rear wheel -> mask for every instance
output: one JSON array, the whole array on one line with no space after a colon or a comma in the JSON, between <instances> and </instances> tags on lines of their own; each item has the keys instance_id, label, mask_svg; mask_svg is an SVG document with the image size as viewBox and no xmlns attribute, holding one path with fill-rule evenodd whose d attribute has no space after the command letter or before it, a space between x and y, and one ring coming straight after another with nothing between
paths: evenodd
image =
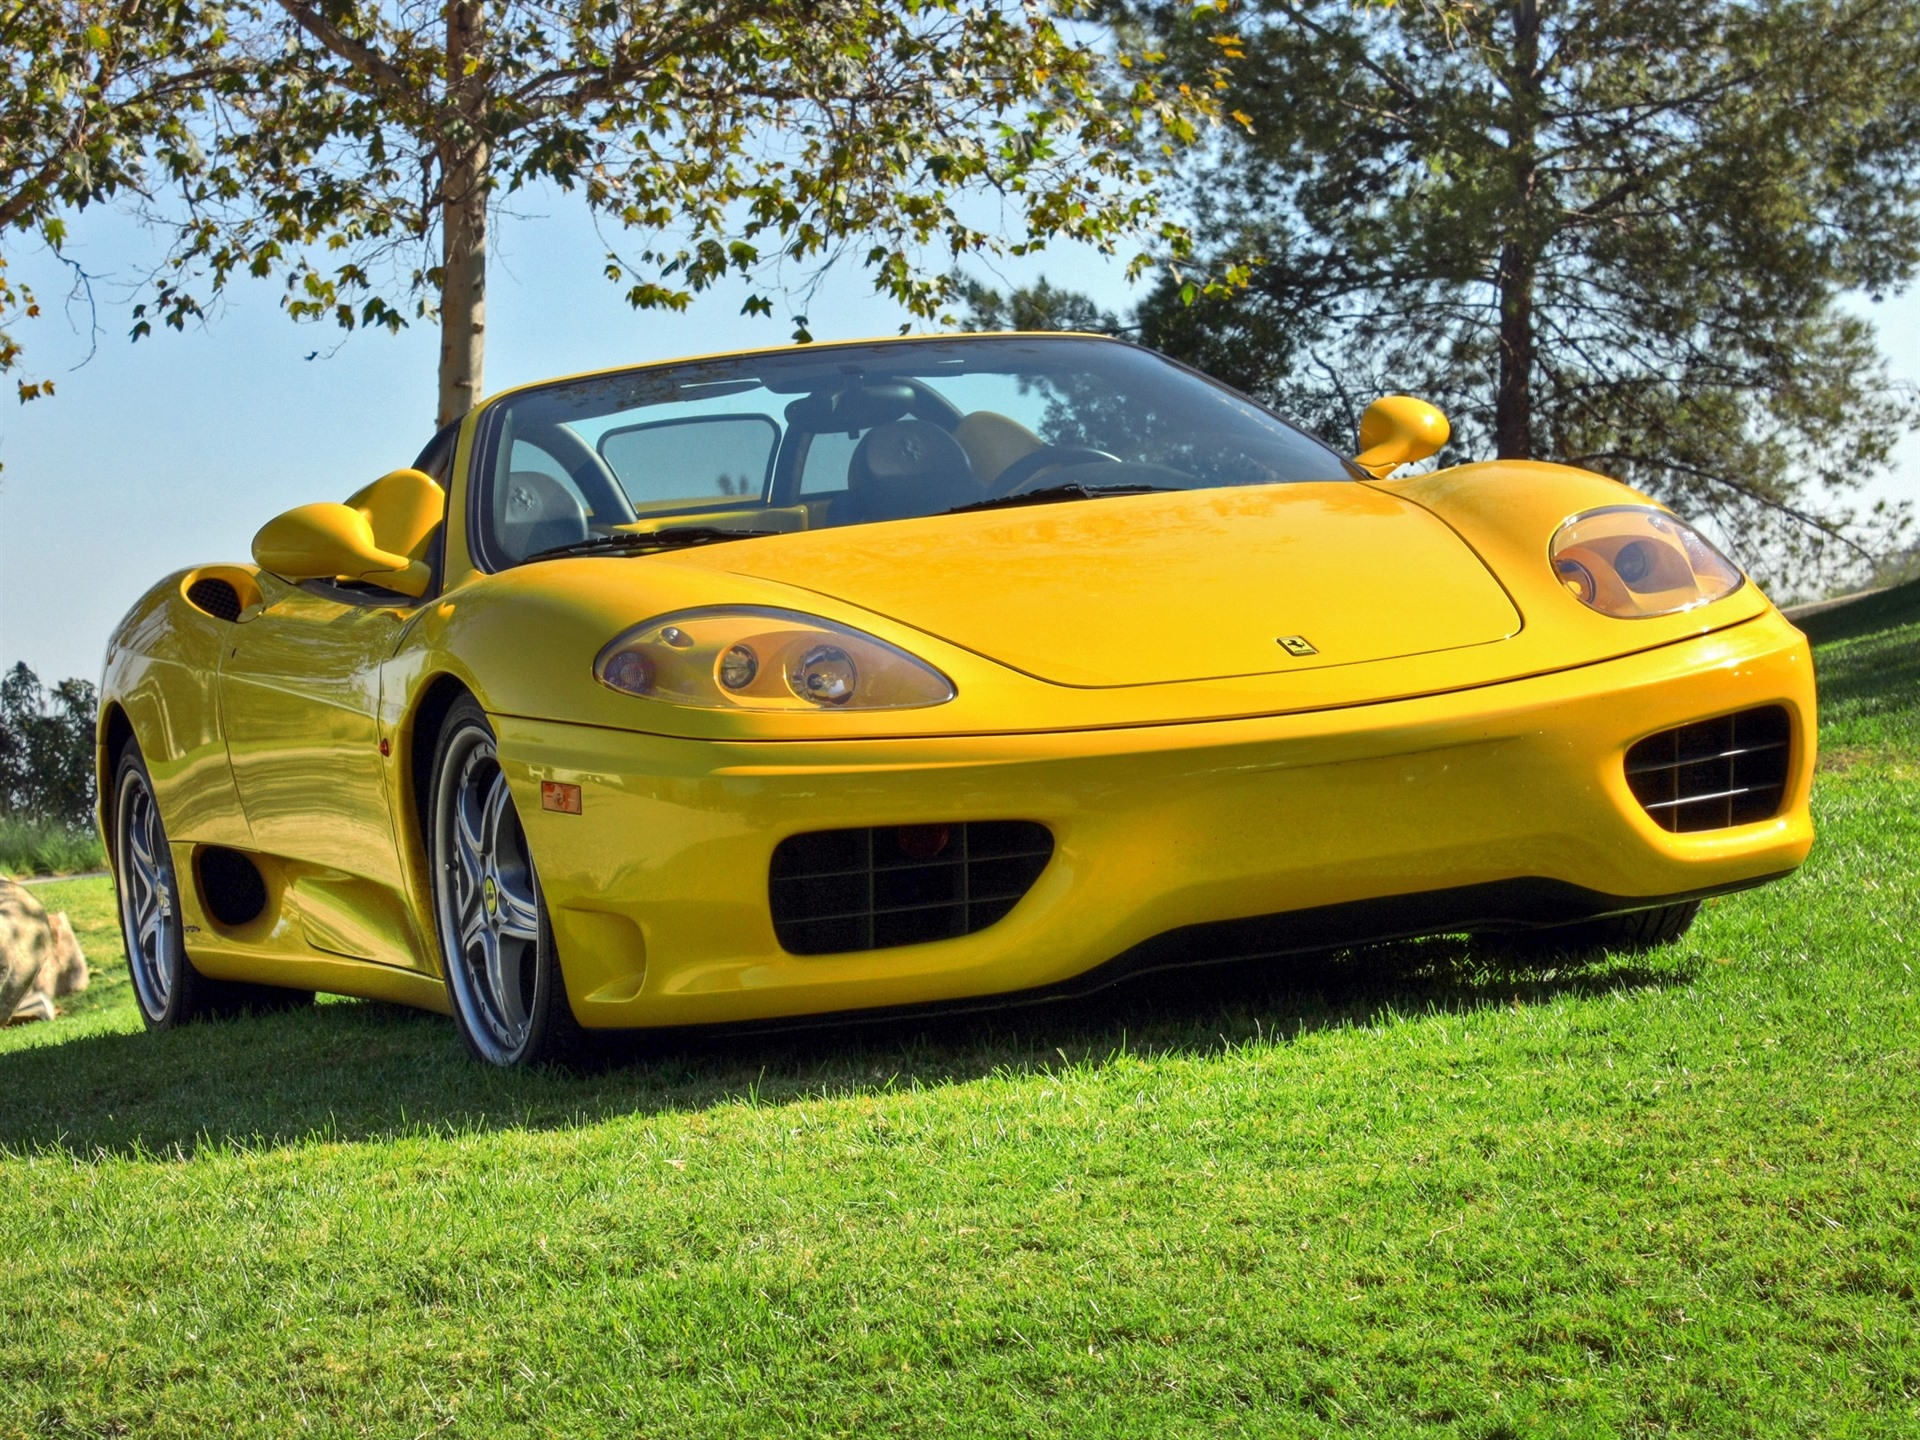
<instances>
[{"instance_id":1,"label":"rear wheel","mask_svg":"<svg viewBox=\"0 0 1920 1440\"><path fill-rule=\"evenodd\" d=\"M144 1023L150 1030L166 1030L206 1017L289 1008L312 1003L313 992L210 979L196 970L185 952L176 873L150 775L136 746L126 747L114 771L113 854L120 918L133 988Z\"/></svg>"},{"instance_id":2,"label":"rear wheel","mask_svg":"<svg viewBox=\"0 0 1920 1440\"><path fill-rule=\"evenodd\" d=\"M580 1059L588 1039L572 1013L532 857L499 762L496 740L480 706L467 696L449 709L437 746L430 800L435 913L443 969L458 1030L477 1058L498 1066L523 1066Z\"/></svg>"}]
</instances>

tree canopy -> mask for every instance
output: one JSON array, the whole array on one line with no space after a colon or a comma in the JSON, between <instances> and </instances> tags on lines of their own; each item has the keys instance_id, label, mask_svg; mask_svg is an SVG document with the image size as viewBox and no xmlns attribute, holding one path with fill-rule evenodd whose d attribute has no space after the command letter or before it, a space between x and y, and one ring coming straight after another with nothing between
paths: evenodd
<instances>
[{"instance_id":1,"label":"tree canopy","mask_svg":"<svg viewBox=\"0 0 1920 1440\"><path fill-rule=\"evenodd\" d=\"M1751 556L1829 553L1892 543L1896 521L1849 508L1848 492L1882 467L1914 411L1911 396L1888 384L1872 328L1843 302L1904 287L1920 261L1920 8L1905 0L1446 0L1379 8L1329 0L1248 0L1232 18L1244 53L1222 104L1248 118L1246 131L1225 131L1190 177L1191 201L1218 257L1257 257L1249 290L1188 305L1164 283L1137 316L1143 337L1347 440L1365 401L1388 390L1423 392L1450 410L1462 451L1565 460L1605 471L1718 523ZM1132 5L1127 22L1156 36L1175 78L1217 63L1218 19L1173 5Z\"/></svg>"},{"instance_id":2,"label":"tree canopy","mask_svg":"<svg viewBox=\"0 0 1920 1440\"><path fill-rule=\"evenodd\" d=\"M26 235L58 252L65 237L67 213L116 194L141 193L193 170L199 151L190 121L201 110L224 36L220 7L212 0L0 0L0 373L18 368L23 348L10 326L38 310L33 295L7 277L8 250ZM51 391L51 381L18 380L18 392L23 400Z\"/></svg>"},{"instance_id":3,"label":"tree canopy","mask_svg":"<svg viewBox=\"0 0 1920 1440\"><path fill-rule=\"evenodd\" d=\"M95 791L94 723L98 699L92 682L70 678L48 690L23 662L0 675L0 815L55 821L79 830L91 826Z\"/></svg>"},{"instance_id":4,"label":"tree canopy","mask_svg":"<svg viewBox=\"0 0 1920 1440\"><path fill-rule=\"evenodd\" d=\"M765 285L848 255L914 315L933 316L949 301L953 260L969 254L1025 254L1063 236L1111 250L1130 241L1178 259L1185 233L1160 216L1155 186L1171 152L1193 141L1218 110L1219 62L1167 81L1140 57L1116 53L1076 0L267 0L252 9L228 5L230 72L216 90L218 109L173 272L138 322L181 324L234 275L280 276L295 317L392 328L436 318L443 335L438 418L464 413L483 387L488 216L519 188L544 183L579 197L619 235L606 267L632 306L680 308L727 275L759 283L746 308L772 312Z\"/></svg>"}]
</instances>

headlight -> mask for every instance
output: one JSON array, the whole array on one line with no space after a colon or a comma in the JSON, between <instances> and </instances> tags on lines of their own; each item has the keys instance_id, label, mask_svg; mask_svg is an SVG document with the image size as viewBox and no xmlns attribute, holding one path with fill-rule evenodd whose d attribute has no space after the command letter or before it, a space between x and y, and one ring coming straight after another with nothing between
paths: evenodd
<instances>
[{"instance_id":1,"label":"headlight","mask_svg":"<svg viewBox=\"0 0 1920 1440\"><path fill-rule=\"evenodd\" d=\"M932 706L954 699L956 689L944 674L898 648L865 633L796 612L763 607L719 607L658 617L620 635L598 655L594 676L613 689L670 703L704 708L764 710L878 709Z\"/></svg>"},{"instance_id":2,"label":"headlight","mask_svg":"<svg viewBox=\"0 0 1920 1440\"><path fill-rule=\"evenodd\" d=\"M1744 584L1743 574L1694 529L1665 512L1642 506L1617 506L1591 511L1568 520L1556 531L1549 548L1549 560L1557 577L1584 605L1616 618L1643 618L1680 612L1727 596Z\"/></svg>"}]
</instances>

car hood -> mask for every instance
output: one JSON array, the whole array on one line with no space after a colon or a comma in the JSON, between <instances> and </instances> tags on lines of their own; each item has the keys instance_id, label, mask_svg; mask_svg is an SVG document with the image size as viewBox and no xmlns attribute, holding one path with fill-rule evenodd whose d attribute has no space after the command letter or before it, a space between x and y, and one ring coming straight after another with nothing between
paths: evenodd
<instances>
[{"instance_id":1,"label":"car hood","mask_svg":"<svg viewBox=\"0 0 1920 1440\"><path fill-rule=\"evenodd\" d=\"M1078 687L1139 686L1350 665L1495 643L1518 632L1521 617L1495 577L1446 524L1418 505L1349 481L1111 497L820 530L711 547L675 559L819 593L885 616L1049 683Z\"/></svg>"}]
</instances>

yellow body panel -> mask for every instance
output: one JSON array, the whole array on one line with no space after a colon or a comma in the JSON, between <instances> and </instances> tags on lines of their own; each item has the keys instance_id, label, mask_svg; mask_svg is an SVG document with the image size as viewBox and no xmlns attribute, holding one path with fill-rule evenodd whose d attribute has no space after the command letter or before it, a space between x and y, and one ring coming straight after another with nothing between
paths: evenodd
<instances>
[{"instance_id":1,"label":"yellow body panel","mask_svg":"<svg viewBox=\"0 0 1920 1440\"><path fill-rule=\"evenodd\" d=\"M1499 462L1403 479L1156 494L789 533L646 557L561 558L488 574L473 566L463 522L446 527L436 581L421 599L290 583L250 566L207 567L162 582L115 632L102 687L101 762L130 734L146 758L182 878L210 845L254 856L270 895L259 919L223 927L191 884L182 899L189 955L207 975L356 993L445 1009L420 812L435 717L455 686L487 710L544 889L575 1014L590 1027L706 1023L984 996L1062 983L1182 927L1517 880L1553 881L1632 903L1729 887L1793 869L1808 853L1815 694L1807 645L1751 584L1696 610L1630 622L1599 615L1572 598L1547 564L1547 539L1569 515L1641 498L1614 482L1563 467ZM843 955L792 956L775 940L768 911L768 859L786 835L842 827L1001 819L1043 822L1056 838L1049 868L1006 919L964 938ZM921 709L813 712L700 709L622 694L593 680L594 657L612 638L651 616L711 605L770 605L858 628L917 656L953 681L956 699ZM1698 834L1666 833L1627 791L1622 757L1643 736L1687 722L1777 702L1793 717L1787 801L1773 820ZM224 575L239 593L240 615L223 619L187 598L197 579ZM580 786L581 814L542 809L541 781ZM464 478L481 411L463 428L451 474ZM434 536L409 534L409 563L426 564ZM466 514L465 480L454 479L447 514ZM1313 653L1290 656L1280 637L1306 637Z\"/></svg>"},{"instance_id":2,"label":"yellow body panel","mask_svg":"<svg viewBox=\"0 0 1920 1440\"><path fill-rule=\"evenodd\" d=\"M837 743L711 744L503 717L501 751L540 864L577 1013L590 1026L694 1023L984 995L1063 982L1155 936L1182 926L1528 877L1572 883L1618 897L1659 896L1730 885L1796 868L1812 844L1805 802L1812 766L1812 673L1804 640L1772 616L1678 646L1502 687L1497 695L1444 695L1344 711L1100 732ZM1035 819L1054 831L1057 850L1046 873L1006 920L966 938L837 957L785 955L768 922L767 873L773 847L789 834L829 827L986 819ZM1671 834L1656 826L1626 789L1624 751L1645 734L1733 708L1776 701L1788 706L1800 741L1782 814L1759 824L1700 834ZM556 815L539 809L540 780L582 784L583 815Z\"/></svg>"}]
</instances>

